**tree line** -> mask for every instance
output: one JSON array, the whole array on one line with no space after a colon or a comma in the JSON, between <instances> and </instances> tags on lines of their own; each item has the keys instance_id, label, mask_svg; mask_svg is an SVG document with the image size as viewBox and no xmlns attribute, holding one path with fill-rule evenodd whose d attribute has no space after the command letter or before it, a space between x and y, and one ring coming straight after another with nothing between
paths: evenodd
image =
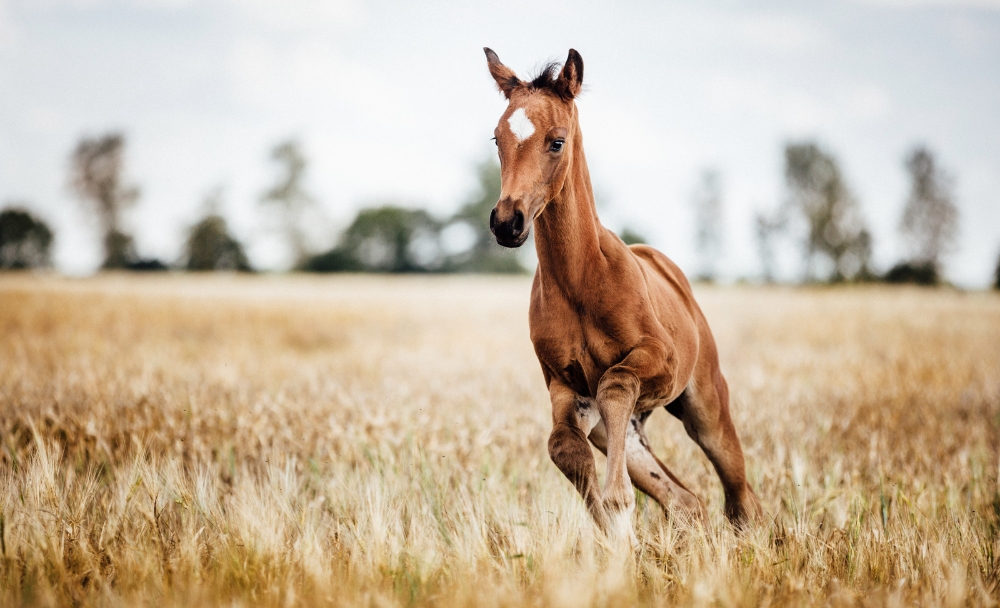
<instances>
[{"instance_id":1,"label":"tree line","mask_svg":"<svg viewBox=\"0 0 1000 608\"><path fill-rule=\"evenodd\" d=\"M776 281L775 249L781 240L791 241L800 248L803 266L802 281L810 282L878 281L935 285L942 282L942 256L954 250L958 230L958 209L954 199L954 178L941 167L932 151L922 145L916 146L905 155L903 166L910 177L910 188L898 228L910 254L884 273L877 273L872 264L873 238L859 201L848 185L835 157L814 141L790 142L784 148L786 198L772 211L756 211L754 218L754 234L764 282ZM715 279L715 264L720 254L722 239L722 195L717 171L705 171L694 199L696 215L696 247L700 259L701 279L710 281ZM1000 289L1000 263L999 259L993 279L995 288Z\"/></svg>"},{"instance_id":2,"label":"tree line","mask_svg":"<svg viewBox=\"0 0 1000 608\"><path fill-rule=\"evenodd\" d=\"M269 155L277 170L276 181L259 196L260 205L277 212L277 227L292 255L294 270L317 272L467 272L516 273L526 271L514 253L495 244L488 228L489 214L500 194L499 168L490 162L478 166L478 188L454 215L441 220L424 210L388 203L361 210L328 251L312 251L307 244L305 225L308 212L318 204L304 185L308 162L297 140L287 140L276 145ZM180 257L173 263L139 256L134 237L124 228L123 215L140 199L141 190L127 179L125 169L125 137L117 132L98 137L82 139L71 154L69 185L79 201L100 225L103 249L101 269L154 271L172 268L194 271L253 271L244 246L232 233L220 210L221 194L215 191L204 203L203 216L189 227ZM52 230L22 204L11 204L0 215L0 269L51 267ZM457 234L462 242L458 248L449 245Z\"/></svg>"},{"instance_id":3,"label":"tree line","mask_svg":"<svg viewBox=\"0 0 1000 608\"><path fill-rule=\"evenodd\" d=\"M771 211L757 211L753 227L763 280L776 281L775 249L782 241L798 245L802 253L803 279L808 282L882 281L934 284L941 282L941 258L955 247L959 213L953 195L954 181L926 146L916 146L906 155L904 164L911 186L898 228L911 254L882 275L871 267L872 239L859 201L849 188L835 157L813 141L788 143L784 148L786 198ZM513 252L497 246L488 228L489 214L500 194L500 167L492 160L477 166L477 188L453 215L440 219L425 210L388 203L362 209L327 251L315 252L307 245L304 224L307 212L318 203L303 185L308 163L299 143L290 139L275 146L269 155L279 172L274 184L259 195L260 204L278 211L281 233L294 258L294 270L317 272L522 272L526 270ZM189 227L180 257L172 263L139 257L133 236L126 231L123 214L139 200L141 191L125 177L125 136L112 133L99 137L82 139L71 153L69 184L77 198L99 223L103 237L103 269L140 270L184 269L191 271L252 271L244 246L232 233L220 210L221 194L217 192L206 198L202 217ZM0 213L0 268L36 268L51 266L52 230L23 205L10 205ZM694 278L713 282L725 243L722 180L719 171L705 170L693 197L695 215L694 238L699 261ZM627 243L641 242L643 237L627 229L620 234ZM1000 290L1000 259L993 282Z\"/></svg>"}]
</instances>

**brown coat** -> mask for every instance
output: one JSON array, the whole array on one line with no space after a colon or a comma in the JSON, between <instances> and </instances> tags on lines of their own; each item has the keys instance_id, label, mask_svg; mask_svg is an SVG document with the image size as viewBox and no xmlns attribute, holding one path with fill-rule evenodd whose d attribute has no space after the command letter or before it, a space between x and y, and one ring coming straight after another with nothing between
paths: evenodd
<instances>
[{"instance_id":1,"label":"brown coat","mask_svg":"<svg viewBox=\"0 0 1000 608\"><path fill-rule=\"evenodd\" d=\"M682 420L689 435L700 445L715 467L725 488L727 516L738 525L760 514L760 506L746 481L742 450L729 413L728 391L711 332L682 271L658 250L642 245L629 247L599 223L595 206L574 99L582 84L583 62L573 49L561 70L551 64L531 82L523 82L487 48L488 69L510 103L494 131L501 163L502 191L489 223L500 245L520 247L534 225L538 264L531 293L530 318L531 338L551 394L554 424L548 447L553 461L578 489L599 526L612 537L634 538L631 521L634 500L629 481L664 506L702 517L703 504L650 452L643 425L653 409L662 406ZM588 440L608 455L606 487L601 492Z\"/></svg>"}]
</instances>

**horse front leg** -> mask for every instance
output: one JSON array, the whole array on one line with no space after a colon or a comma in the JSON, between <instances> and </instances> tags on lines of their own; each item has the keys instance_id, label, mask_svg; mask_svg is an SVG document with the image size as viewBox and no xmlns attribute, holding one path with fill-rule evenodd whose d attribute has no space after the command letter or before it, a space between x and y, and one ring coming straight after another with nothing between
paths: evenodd
<instances>
[{"instance_id":1,"label":"horse front leg","mask_svg":"<svg viewBox=\"0 0 1000 608\"><path fill-rule=\"evenodd\" d=\"M606 437L607 473L602 499L602 505L608 520L607 533L611 541L618 542L628 540L633 547L637 545L632 519L635 507L635 500L627 465L627 437L630 421L639 393L639 380L634 374L624 370L615 370L616 365L606 372L599 383L597 402Z\"/></svg>"},{"instance_id":2,"label":"horse front leg","mask_svg":"<svg viewBox=\"0 0 1000 608\"><path fill-rule=\"evenodd\" d=\"M553 416L553 427L548 444L549 454L554 464L574 485L583 498L588 509L598 527L606 534L608 527L608 522L601 498L601 491L596 471L594 458L587 437L596 424L600 421L600 415L588 400L583 400L573 391L556 380L550 382L550 394Z\"/></svg>"},{"instance_id":3,"label":"horse front leg","mask_svg":"<svg viewBox=\"0 0 1000 608\"><path fill-rule=\"evenodd\" d=\"M610 536L619 540L629 539L633 546L637 544L632 523L635 500L628 468L629 435L630 423L644 382L648 382L665 390L669 390L672 379L669 366L665 366L671 359L669 350L664 343L652 338L646 338L630 351L621 362L609 368L599 380L597 395L597 402L606 433L607 475L602 500L609 522ZM633 434L633 440L638 438Z\"/></svg>"}]
</instances>

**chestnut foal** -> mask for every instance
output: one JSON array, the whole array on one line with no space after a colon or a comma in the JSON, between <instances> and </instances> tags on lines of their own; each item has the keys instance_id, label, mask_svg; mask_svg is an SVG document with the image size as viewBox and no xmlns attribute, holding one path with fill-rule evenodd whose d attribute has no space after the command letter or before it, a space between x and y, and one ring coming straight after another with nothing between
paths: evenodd
<instances>
[{"instance_id":1,"label":"chestnut foal","mask_svg":"<svg viewBox=\"0 0 1000 608\"><path fill-rule=\"evenodd\" d=\"M533 283L529 314L531 339L549 389L554 423L548 446L551 459L579 491L596 523L611 539L635 539L631 518L635 501L629 482L667 508L703 518L705 506L650 450L644 428L651 411L662 406L682 421L688 434L701 447L714 466L724 487L726 516L738 526L761 515L761 508L746 479L743 453L729 411L728 391L711 332L682 271L659 251L644 245L627 246L598 221L574 99L582 88L583 58L572 48L563 67L549 65L532 81L522 81L487 47L488 69L509 103L495 130L502 175L501 195L490 217L490 227L500 246L521 247L534 223L538 263ZM602 494L588 440L607 455L606 484Z\"/></svg>"}]
</instances>

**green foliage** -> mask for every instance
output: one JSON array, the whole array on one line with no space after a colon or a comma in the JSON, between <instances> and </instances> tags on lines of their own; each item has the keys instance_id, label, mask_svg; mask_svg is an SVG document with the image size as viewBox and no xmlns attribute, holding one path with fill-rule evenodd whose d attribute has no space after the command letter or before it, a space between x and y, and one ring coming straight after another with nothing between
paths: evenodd
<instances>
[{"instance_id":1,"label":"green foliage","mask_svg":"<svg viewBox=\"0 0 1000 608\"><path fill-rule=\"evenodd\" d=\"M241 243L229 234L227 223L219 214L209 214L191 228L185 247L186 269L192 271L205 271L224 270L247 271L252 270Z\"/></svg>"},{"instance_id":2,"label":"green foliage","mask_svg":"<svg viewBox=\"0 0 1000 608\"><path fill-rule=\"evenodd\" d=\"M787 144L785 151L785 177L789 192L788 206L802 214L807 226L806 250L807 278L813 278L815 257L824 256L832 263L832 270L827 278L831 283L868 275L868 270L871 254L871 237L855 197L848 189L836 160L813 142Z\"/></svg>"},{"instance_id":3,"label":"green foliage","mask_svg":"<svg viewBox=\"0 0 1000 608\"><path fill-rule=\"evenodd\" d=\"M282 216L283 230L297 265L303 265L307 257L307 249L305 241L305 234L302 225L304 211L315 204L315 200L305 189L303 184L307 161L299 143L294 139L280 143L273 148L271 155L272 160L279 165L281 172L276 183L261 196L261 203L273 205L278 208Z\"/></svg>"},{"instance_id":4,"label":"green foliage","mask_svg":"<svg viewBox=\"0 0 1000 608\"><path fill-rule=\"evenodd\" d=\"M111 230L105 234L104 241L105 258L102 264L102 268L110 270L115 269L128 269L139 260L135 247L134 240L132 236L118 230Z\"/></svg>"},{"instance_id":5,"label":"green foliage","mask_svg":"<svg viewBox=\"0 0 1000 608\"><path fill-rule=\"evenodd\" d=\"M619 236L626 245L640 244L644 244L647 242L645 238L637 232L628 227L624 227L620 233Z\"/></svg>"},{"instance_id":6,"label":"green foliage","mask_svg":"<svg viewBox=\"0 0 1000 608\"><path fill-rule=\"evenodd\" d=\"M913 261L917 264L929 264L935 267L935 273L940 262L940 257L953 243L957 234L958 222L958 211L953 201L952 189L953 179L938 166L933 152L922 146L916 146L906 158L905 166L911 177L911 189L900 224L900 230L909 241L913 249Z\"/></svg>"},{"instance_id":7,"label":"green foliage","mask_svg":"<svg viewBox=\"0 0 1000 608\"><path fill-rule=\"evenodd\" d=\"M501 179L500 166L496 160L488 159L477 167L478 188L450 220L448 224L460 222L470 227L475 235L473 245L466 251L450 257L447 269L463 272L504 273L519 273L527 271L518 259L514 251L506 249L497 244L489 226L490 215L500 196L501 188Z\"/></svg>"},{"instance_id":8,"label":"green foliage","mask_svg":"<svg viewBox=\"0 0 1000 608\"><path fill-rule=\"evenodd\" d=\"M994 275L994 283L993 287L998 290L1000 290L1000 259L998 259L997 264Z\"/></svg>"},{"instance_id":9,"label":"green foliage","mask_svg":"<svg viewBox=\"0 0 1000 608\"><path fill-rule=\"evenodd\" d=\"M105 235L104 244L106 256L101 268L107 270L121 270L145 272L150 271L164 271L170 269L166 264L156 258L141 258L137 253L133 237L121 231L114 230Z\"/></svg>"},{"instance_id":10,"label":"green foliage","mask_svg":"<svg viewBox=\"0 0 1000 608\"><path fill-rule=\"evenodd\" d=\"M911 283L914 284L932 286L939 284L940 280L937 266L929 262L901 262L892 267L882 278L885 282L895 284Z\"/></svg>"},{"instance_id":11,"label":"green foliage","mask_svg":"<svg viewBox=\"0 0 1000 608\"><path fill-rule=\"evenodd\" d=\"M305 270L321 272L354 271L408 273L439 270L442 262L439 243L439 225L425 210L404 208L392 205L362 210L344 234L338 246L326 253L309 258L301 267Z\"/></svg>"},{"instance_id":12,"label":"green foliage","mask_svg":"<svg viewBox=\"0 0 1000 608\"><path fill-rule=\"evenodd\" d=\"M100 220L104 234L103 240L105 257L102 268L109 269L128 268L138 262L132 237L125 233L121 224L124 210L135 203L139 195L139 188L124 183L124 155L125 141L124 136L118 133L111 133L98 138L85 138L79 142L71 158L72 166L71 184L82 201L89 204Z\"/></svg>"},{"instance_id":13,"label":"green foliage","mask_svg":"<svg viewBox=\"0 0 1000 608\"><path fill-rule=\"evenodd\" d=\"M46 267L51 266L51 255L50 251L53 235L49 227L41 220L23 208L10 208L0 212L0 269L20 269Z\"/></svg>"},{"instance_id":14,"label":"green foliage","mask_svg":"<svg viewBox=\"0 0 1000 608\"><path fill-rule=\"evenodd\" d=\"M514 253L497 245L489 227L490 214L500 195L500 169L496 161L486 161L478 167L478 189L455 215L443 222L436 220L425 211L389 204L362 210L342 236L336 247L324 253L309 258L299 267L304 270L318 272L460 272L515 273L526 271ZM468 226L473 235L472 245L467 250L449 255L442 250L441 234L444 229L457 224Z\"/></svg>"},{"instance_id":15,"label":"green foliage","mask_svg":"<svg viewBox=\"0 0 1000 608\"><path fill-rule=\"evenodd\" d=\"M350 252L340 247L335 247L329 251L309 257L301 266L299 269L310 272L361 272L365 270Z\"/></svg>"}]
</instances>

